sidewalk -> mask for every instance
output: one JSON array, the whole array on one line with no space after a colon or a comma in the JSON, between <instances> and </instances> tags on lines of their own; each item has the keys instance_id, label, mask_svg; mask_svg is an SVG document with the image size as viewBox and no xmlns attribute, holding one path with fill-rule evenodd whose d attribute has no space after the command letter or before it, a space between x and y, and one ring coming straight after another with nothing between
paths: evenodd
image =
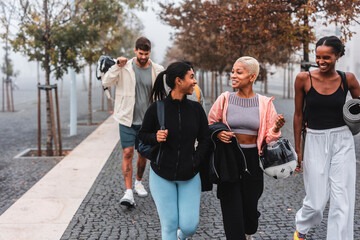
<instances>
[{"instance_id":1,"label":"sidewalk","mask_svg":"<svg viewBox=\"0 0 360 240\"><path fill-rule=\"evenodd\" d=\"M58 164L42 179L0 217L0 239L99 239L161 239L160 224L151 194L146 198L140 198L135 195L137 207L129 209L120 205L119 201L123 194L124 186L121 167L122 150L118 142L118 127L111 117L86 139L69 155ZM282 180L276 180L265 176L265 189L259 204L261 215L258 233L253 236L255 240L261 239L276 240L291 239L294 228L294 218L296 211L300 208L304 194L304 190L301 173ZM221 211L215 188L212 192L202 193L200 219L200 223L197 232L192 239L225 239L223 229ZM292 139L292 126L293 100L283 99L279 97L274 100L278 113L283 113L287 121L282 131L284 137ZM325 240L327 211L326 209L323 223L318 228L309 233L310 239ZM360 205L356 203L355 218L355 239L360 236ZM148 175L149 165L147 165L143 180L146 189L148 189ZM356 138L357 161L360 160L359 134ZM360 185L356 184L356 201L360 201ZM136 159L132 162L136 170ZM358 167L357 176L359 180L360 171Z\"/></svg>"},{"instance_id":2,"label":"sidewalk","mask_svg":"<svg viewBox=\"0 0 360 240\"><path fill-rule=\"evenodd\" d=\"M59 239L68 225L76 211L79 207L114 148L118 140L115 121L110 117L58 164L50 171L5 212L0 217L0 239Z\"/></svg>"},{"instance_id":3,"label":"sidewalk","mask_svg":"<svg viewBox=\"0 0 360 240\"><path fill-rule=\"evenodd\" d=\"M37 148L38 121L37 116L37 90L35 85L33 90L16 90L15 105L16 112L0 112L0 211L0 215L2 214L27 191L54 167L63 158L48 158L44 157L36 158L13 158L28 148ZM77 135L69 136L70 128L69 124L70 120L70 89L63 88L63 95L59 90L59 99L61 130L63 149L73 149L96 129L99 125L77 125ZM93 108L93 123L101 123L109 117L109 111L101 111L101 89L96 81L93 88L92 110ZM77 91L77 100L78 106L77 117L78 123L86 123L88 118L88 92L79 87ZM42 149L45 149L46 137L45 105L43 100L42 105Z\"/></svg>"},{"instance_id":4,"label":"sidewalk","mask_svg":"<svg viewBox=\"0 0 360 240\"><path fill-rule=\"evenodd\" d=\"M160 222L151 195L147 198L140 198L135 195L135 200L138 206L133 209L128 209L120 205L119 201L123 194L124 186L120 162L121 158L121 147L117 146L95 182L92 188L74 217L61 239L115 239L161 239ZM302 174L297 174L287 179L277 180L265 176L265 189L259 204L261 214L258 232L254 235L254 239L279 240L291 239L295 227L294 222L296 212L301 206L305 194L303 185ZM210 192L202 193L200 219L200 223L196 233L192 239L196 240L219 239L225 240L222 222L222 217L219 202L216 196L216 188ZM274 102L279 113L283 113L287 121L282 131L284 137L292 139L292 129L293 99L284 99L277 97ZM325 239L326 229L327 209L322 223L316 230L312 230L309 234L312 239L320 240ZM357 203L355 218L355 236L360 236L360 205ZM148 165L144 175L144 186L148 189ZM357 200L360 200L360 187L357 183ZM357 159L360 160L360 149L357 145ZM133 164L134 168L136 162L134 158ZM359 178L360 171L356 171ZM359 135L356 140L360 140Z\"/></svg>"}]
</instances>

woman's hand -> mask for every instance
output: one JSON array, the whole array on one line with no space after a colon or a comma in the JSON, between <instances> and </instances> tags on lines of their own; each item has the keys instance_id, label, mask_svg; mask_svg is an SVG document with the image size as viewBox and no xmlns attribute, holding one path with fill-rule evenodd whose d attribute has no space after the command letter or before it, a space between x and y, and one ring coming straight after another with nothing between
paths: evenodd
<instances>
[{"instance_id":1,"label":"woman's hand","mask_svg":"<svg viewBox=\"0 0 360 240\"><path fill-rule=\"evenodd\" d=\"M278 114L277 118L275 122L274 133L275 133L279 132L280 128L282 128L284 126L285 122L285 120L282 114Z\"/></svg>"},{"instance_id":2,"label":"woman's hand","mask_svg":"<svg viewBox=\"0 0 360 240\"><path fill-rule=\"evenodd\" d=\"M300 173L301 171L302 173L302 163L301 165L302 161L302 154L301 153L297 153L297 158L298 158L297 162L298 160L297 166L295 170L295 171Z\"/></svg>"},{"instance_id":3,"label":"woman's hand","mask_svg":"<svg viewBox=\"0 0 360 240\"><path fill-rule=\"evenodd\" d=\"M221 141L225 143L231 143L231 138L235 136L236 135L232 132L228 131L222 131L217 134L217 138Z\"/></svg>"},{"instance_id":4,"label":"woman's hand","mask_svg":"<svg viewBox=\"0 0 360 240\"><path fill-rule=\"evenodd\" d=\"M166 129L164 130L158 130L156 134L157 141L160 143L161 142L165 142L168 134L168 130Z\"/></svg>"}]
</instances>

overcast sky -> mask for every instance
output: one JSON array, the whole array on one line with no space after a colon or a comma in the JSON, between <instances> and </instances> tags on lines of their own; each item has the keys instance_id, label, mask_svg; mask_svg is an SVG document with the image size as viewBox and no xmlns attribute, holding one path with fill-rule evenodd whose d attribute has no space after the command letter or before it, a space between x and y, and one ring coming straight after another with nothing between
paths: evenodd
<instances>
[{"instance_id":1,"label":"overcast sky","mask_svg":"<svg viewBox=\"0 0 360 240\"><path fill-rule=\"evenodd\" d=\"M142 22L144 26L144 34L152 43L152 53L151 57L154 61L158 63L162 63L164 57L166 52L166 48L172 46L170 38L173 31L171 27L162 23L159 18L159 17L155 14L159 12L160 8L156 0L146 0L147 11L143 12L137 11L136 13Z\"/></svg>"},{"instance_id":2,"label":"overcast sky","mask_svg":"<svg viewBox=\"0 0 360 240\"><path fill-rule=\"evenodd\" d=\"M136 11L136 14L142 22L144 26L143 32L145 37L149 38L152 43L152 48L151 59L157 63L162 64L163 59L167 48L171 46L170 34L172 30L170 26L162 24L159 18L157 17L156 12L159 12L158 0L146 0L145 3L147 7L147 11L144 12ZM24 88L32 88L37 81L37 67L36 62L29 62L27 57L19 53L15 53L11 52L10 57L15 64L15 69L19 71L19 74L15 81L18 85ZM3 43L0 43L0 55L1 63L4 56ZM41 69L40 77L42 83L44 79L43 71ZM66 83L69 77L66 75L63 78ZM4 74L0 73L0 78L2 78ZM175 2L179 0L177 0L170 0ZM2 88L0 85L0 89Z\"/></svg>"}]
</instances>

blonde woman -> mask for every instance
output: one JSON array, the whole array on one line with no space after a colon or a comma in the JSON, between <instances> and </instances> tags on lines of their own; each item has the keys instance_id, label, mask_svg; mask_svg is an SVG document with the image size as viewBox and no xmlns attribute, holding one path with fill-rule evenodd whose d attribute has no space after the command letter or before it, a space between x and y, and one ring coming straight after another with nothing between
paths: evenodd
<instances>
[{"instance_id":1,"label":"blonde woman","mask_svg":"<svg viewBox=\"0 0 360 240\"><path fill-rule=\"evenodd\" d=\"M269 142L278 139L281 133L280 128L284 125L285 121L282 115L278 115L272 101L275 98L269 98L253 92L253 85L259 73L259 64L257 60L251 57L240 57L233 65L231 77L232 83L232 87L238 91L234 92L225 92L220 95L210 110L208 119L210 126L211 138L216 146L214 154L215 158L215 165L218 166L217 172L219 173L220 182L217 189L217 195L220 200L226 237L229 240L234 239L239 240L252 239L252 234L256 233L258 226L258 219L260 214L257 208L258 201L263 191L263 173L259 165L259 156L263 142Z\"/></svg>"}]
</instances>

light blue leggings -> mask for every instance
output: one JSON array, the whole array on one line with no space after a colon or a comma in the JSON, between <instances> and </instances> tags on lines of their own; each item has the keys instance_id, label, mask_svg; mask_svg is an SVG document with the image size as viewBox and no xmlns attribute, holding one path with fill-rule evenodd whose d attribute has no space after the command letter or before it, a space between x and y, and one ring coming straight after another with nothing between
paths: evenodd
<instances>
[{"instance_id":1,"label":"light blue leggings","mask_svg":"<svg viewBox=\"0 0 360 240\"><path fill-rule=\"evenodd\" d=\"M151 193L156 205L161 224L162 238L164 240L177 240L177 229L180 228L180 238L183 239L190 237L195 233L199 222L200 199L201 193L201 182L199 173L191 179L186 181L170 181L158 176L150 167L149 184Z\"/></svg>"}]
</instances>

